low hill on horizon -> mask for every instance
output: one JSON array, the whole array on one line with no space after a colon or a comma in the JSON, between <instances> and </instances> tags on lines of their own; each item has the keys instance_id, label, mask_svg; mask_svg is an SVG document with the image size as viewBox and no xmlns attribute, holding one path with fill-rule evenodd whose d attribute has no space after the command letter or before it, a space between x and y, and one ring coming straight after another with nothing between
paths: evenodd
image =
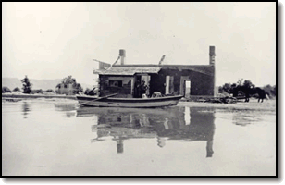
<instances>
[{"instance_id":1,"label":"low hill on horizon","mask_svg":"<svg viewBox=\"0 0 285 185\"><path fill-rule=\"evenodd\" d=\"M55 90L56 85L62 81L61 79L49 80L42 80L30 79L30 81L32 84L32 90L37 90L41 89L44 91L50 89ZM12 91L17 87L21 89L22 91L22 84L20 79L14 78L2 78L2 87L7 87ZM87 88L92 89L93 87L93 85L91 84L87 84L78 82L76 83L80 83L80 84L83 89L83 91Z\"/></svg>"}]
</instances>

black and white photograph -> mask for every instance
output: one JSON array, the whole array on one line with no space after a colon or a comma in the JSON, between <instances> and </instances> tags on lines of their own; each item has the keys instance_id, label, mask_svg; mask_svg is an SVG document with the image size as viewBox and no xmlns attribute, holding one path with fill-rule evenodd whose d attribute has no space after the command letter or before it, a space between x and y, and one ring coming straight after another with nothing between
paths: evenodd
<instances>
[{"instance_id":1,"label":"black and white photograph","mask_svg":"<svg viewBox=\"0 0 285 185\"><path fill-rule=\"evenodd\" d=\"M277 70L277 31L278 5L284 7L276 2L2 2L2 178L19 177L163 177L263 177L278 178L278 124L277 113L278 97Z\"/></svg>"}]
</instances>

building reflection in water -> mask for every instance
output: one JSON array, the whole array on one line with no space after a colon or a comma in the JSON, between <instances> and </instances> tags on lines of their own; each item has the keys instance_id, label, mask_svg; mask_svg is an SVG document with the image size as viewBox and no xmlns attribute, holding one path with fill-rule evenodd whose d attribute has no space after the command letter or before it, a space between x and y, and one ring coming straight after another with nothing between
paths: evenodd
<instances>
[{"instance_id":1,"label":"building reflection in water","mask_svg":"<svg viewBox=\"0 0 285 185\"><path fill-rule=\"evenodd\" d=\"M26 118L27 118L30 111L31 111L30 104L26 102L23 102L22 107L23 117Z\"/></svg>"},{"instance_id":2,"label":"building reflection in water","mask_svg":"<svg viewBox=\"0 0 285 185\"><path fill-rule=\"evenodd\" d=\"M97 138L93 139L94 142L103 140L107 137L112 136L112 140L117 142L117 153L121 155L124 151L123 141L125 140L145 138L156 138L158 146L162 148L166 145L168 140L199 141L206 141L206 157L212 157L213 153L213 140L215 129L215 109L209 109L194 107L189 107L175 106L173 107L169 107L165 109L140 109L118 108L98 108L80 107L77 111L77 116L80 117L92 116L96 115L98 117L97 124L92 126L92 131L97 133Z\"/></svg>"}]
</instances>

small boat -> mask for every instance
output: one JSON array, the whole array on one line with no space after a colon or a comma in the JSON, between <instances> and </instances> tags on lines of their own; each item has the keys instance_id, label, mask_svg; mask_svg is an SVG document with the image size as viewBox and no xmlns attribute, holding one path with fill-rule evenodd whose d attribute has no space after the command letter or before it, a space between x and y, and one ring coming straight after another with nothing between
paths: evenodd
<instances>
[{"instance_id":1,"label":"small boat","mask_svg":"<svg viewBox=\"0 0 285 185\"><path fill-rule=\"evenodd\" d=\"M149 98L113 98L110 96L114 96L117 94L112 94L102 97L86 96L82 95L78 95L76 96L78 100L80 105L85 106L106 107L119 107L140 108L151 108L168 106L177 105L182 97L182 95L170 96L161 97Z\"/></svg>"}]
</instances>

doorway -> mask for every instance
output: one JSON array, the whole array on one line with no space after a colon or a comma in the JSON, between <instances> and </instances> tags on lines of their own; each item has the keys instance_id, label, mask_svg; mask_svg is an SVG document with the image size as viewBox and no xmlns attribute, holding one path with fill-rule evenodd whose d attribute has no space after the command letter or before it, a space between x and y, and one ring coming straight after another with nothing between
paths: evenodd
<instances>
[{"instance_id":1,"label":"doorway","mask_svg":"<svg viewBox=\"0 0 285 185\"><path fill-rule=\"evenodd\" d=\"M166 87L165 94L170 94L174 93L174 76L166 76Z\"/></svg>"},{"instance_id":2,"label":"doorway","mask_svg":"<svg viewBox=\"0 0 285 185\"><path fill-rule=\"evenodd\" d=\"M191 92L191 79L190 81L188 76L181 76L180 81L180 95L182 95L186 98L190 98Z\"/></svg>"},{"instance_id":3,"label":"doorway","mask_svg":"<svg viewBox=\"0 0 285 185\"><path fill-rule=\"evenodd\" d=\"M141 75L136 75L134 79L135 80L134 83L134 96L132 97L137 98L142 98L142 94L146 94L149 95L149 88L151 77L149 75L145 74L139 74Z\"/></svg>"},{"instance_id":4,"label":"doorway","mask_svg":"<svg viewBox=\"0 0 285 185\"><path fill-rule=\"evenodd\" d=\"M185 91L184 96L186 98L190 98L191 92L191 80L185 80L184 82L185 86L184 93Z\"/></svg>"}]
</instances>

